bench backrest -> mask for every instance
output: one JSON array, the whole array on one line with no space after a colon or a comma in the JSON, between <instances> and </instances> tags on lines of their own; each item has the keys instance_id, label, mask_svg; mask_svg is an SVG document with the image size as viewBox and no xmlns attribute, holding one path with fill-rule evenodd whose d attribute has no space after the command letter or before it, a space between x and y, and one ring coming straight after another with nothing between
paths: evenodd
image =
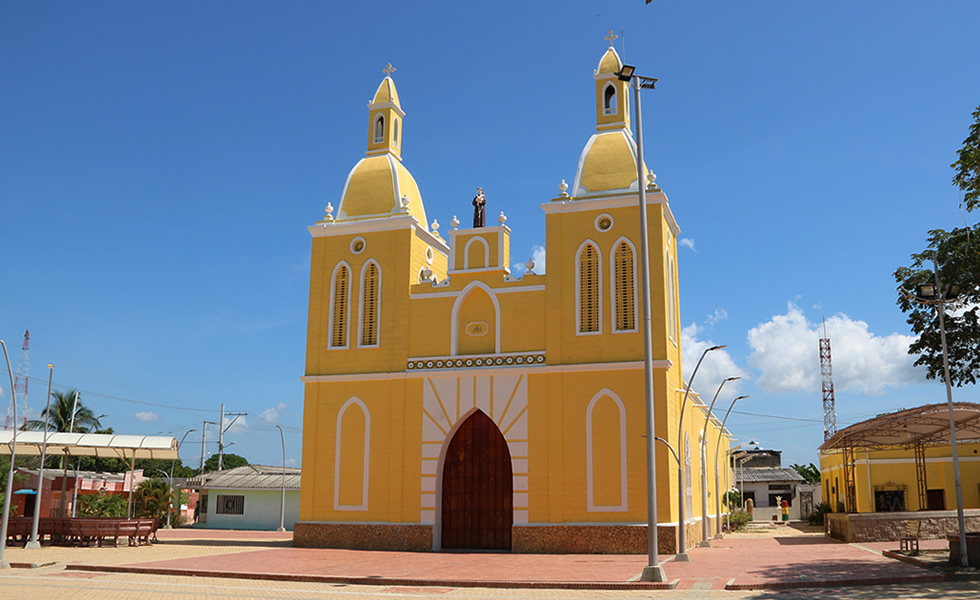
<instances>
[{"instance_id":1,"label":"bench backrest","mask_svg":"<svg viewBox=\"0 0 980 600\"><path fill-rule=\"evenodd\" d=\"M905 533L906 537L918 537L919 533L920 527L921 522L917 520L910 520L905 522Z\"/></svg>"}]
</instances>

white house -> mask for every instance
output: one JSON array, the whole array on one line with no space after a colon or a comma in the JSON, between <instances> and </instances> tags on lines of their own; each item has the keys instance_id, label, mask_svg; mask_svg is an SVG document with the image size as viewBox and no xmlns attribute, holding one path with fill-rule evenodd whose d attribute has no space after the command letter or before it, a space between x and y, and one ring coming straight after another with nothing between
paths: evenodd
<instances>
[{"instance_id":1,"label":"white house","mask_svg":"<svg viewBox=\"0 0 980 600\"><path fill-rule=\"evenodd\" d=\"M279 527L283 488L285 491L283 522L286 529L291 531L298 518L301 469L280 466L248 465L228 470L207 473L187 480L187 487L199 489L201 493L199 502L201 507L198 522L199 526L217 529L274 530Z\"/></svg>"}]
</instances>

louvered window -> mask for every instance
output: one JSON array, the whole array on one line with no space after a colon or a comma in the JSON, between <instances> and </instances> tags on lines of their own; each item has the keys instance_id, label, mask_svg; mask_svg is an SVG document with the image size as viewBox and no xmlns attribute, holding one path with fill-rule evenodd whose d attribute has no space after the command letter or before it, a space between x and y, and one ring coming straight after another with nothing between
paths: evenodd
<instances>
[{"instance_id":1,"label":"louvered window","mask_svg":"<svg viewBox=\"0 0 980 600\"><path fill-rule=\"evenodd\" d=\"M615 320L615 328L619 331L636 329L635 300L634 262L633 249L625 242L621 242L615 251L614 262L615 309L616 313Z\"/></svg>"},{"instance_id":2,"label":"louvered window","mask_svg":"<svg viewBox=\"0 0 980 600\"><path fill-rule=\"evenodd\" d=\"M341 265L335 272L335 276L333 288L332 311L331 347L340 348L347 346L347 339L349 271L347 265Z\"/></svg>"},{"instance_id":3,"label":"louvered window","mask_svg":"<svg viewBox=\"0 0 980 600\"><path fill-rule=\"evenodd\" d=\"M361 333L360 346L373 346L378 344L378 326L379 280L379 273L377 265L373 262L369 262L363 270L361 296Z\"/></svg>"},{"instance_id":4,"label":"louvered window","mask_svg":"<svg viewBox=\"0 0 980 600\"><path fill-rule=\"evenodd\" d=\"M216 514L229 514L240 515L244 514L244 507L245 499L243 495L218 495L216 499Z\"/></svg>"},{"instance_id":5,"label":"louvered window","mask_svg":"<svg viewBox=\"0 0 980 600\"><path fill-rule=\"evenodd\" d=\"M598 332L600 325L600 280L598 252L593 244L587 244L581 252L579 260L579 332L583 333L590 332Z\"/></svg>"}]
</instances>

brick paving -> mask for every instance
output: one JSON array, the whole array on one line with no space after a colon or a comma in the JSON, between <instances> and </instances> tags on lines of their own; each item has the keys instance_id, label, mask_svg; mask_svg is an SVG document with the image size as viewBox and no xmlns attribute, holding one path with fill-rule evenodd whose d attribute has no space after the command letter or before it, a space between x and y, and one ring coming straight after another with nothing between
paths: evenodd
<instances>
[{"instance_id":1,"label":"brick paving","mask_svg":"<svg viewBox=\"0 0 980 600\"><path fill-rule=\"evenodd\" d=\"M8 547L6 559L17 565L59 563L71 570L62 571L64 579L110 572L177 576L253 578L285 581L382 585L387 589L483 587L541 587L655 590L666 585L654 586L636 581L647 559L642 555L537 555L466 552L424 553L292 548L290 533L184 529L159 532L161 543L137 548L70 548L48 547L35 550ZM878 544L848 544L812 534L786 530L771 535L737 534L713 542L713 547L689 549L690 562L674 562L669 555L662 557L665 573L675 589L695 593L731 589L770 589L896 583L924 583L942 581L943 574L881 556L880 551L897 549L897 542ZM944 540L923 540L922 549L946 547Z\"/></svg>"}]
</instances>

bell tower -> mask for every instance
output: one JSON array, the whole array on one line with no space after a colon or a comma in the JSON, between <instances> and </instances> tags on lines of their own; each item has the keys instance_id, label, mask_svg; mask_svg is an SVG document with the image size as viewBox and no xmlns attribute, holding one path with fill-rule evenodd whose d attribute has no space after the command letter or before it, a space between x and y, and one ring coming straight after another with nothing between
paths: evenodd
<instances>
[{"instance_id":1,"label":"bell tower","mask_svg":"<svg viewBox=\"0 0 980 600\"><path fill-rule=\"evenodd\" d=\"M396 70L389 62L387 66L383 71L386 75L368 106L369 110L369 135L367 156L375 156L385 154L392 154L397 160L401 161L402 124L405 114L401 108L397 92L390 74Z\"/></svg>"}]
</instances>

